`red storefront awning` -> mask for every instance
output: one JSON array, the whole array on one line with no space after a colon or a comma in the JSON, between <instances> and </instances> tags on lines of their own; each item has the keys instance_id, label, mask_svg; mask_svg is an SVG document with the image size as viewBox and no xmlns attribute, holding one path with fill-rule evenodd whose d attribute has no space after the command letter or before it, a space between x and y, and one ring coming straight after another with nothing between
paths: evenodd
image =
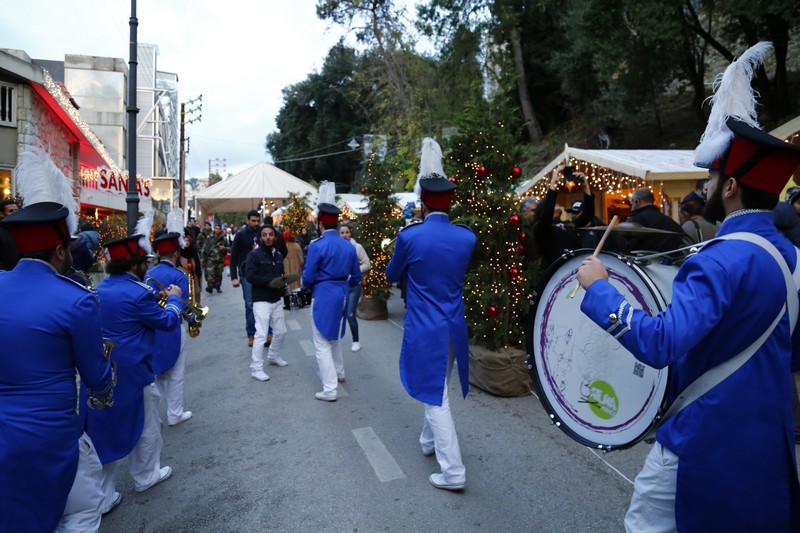
<instances>
[{"instance_id":1,"label":"red storefront awning","mask_svg":"<svg viewBox=\"0 0 800 533\"><path fill-rule=\"evenodd\" d=\"M79 159L81 164L88 167L93 168L108 166L108 164L86 136L61 105L45 87L35 82L31 82L32 87L45 103L57 116L72 136L74 141L79 142Z\"/></svg>"}]
</instances>

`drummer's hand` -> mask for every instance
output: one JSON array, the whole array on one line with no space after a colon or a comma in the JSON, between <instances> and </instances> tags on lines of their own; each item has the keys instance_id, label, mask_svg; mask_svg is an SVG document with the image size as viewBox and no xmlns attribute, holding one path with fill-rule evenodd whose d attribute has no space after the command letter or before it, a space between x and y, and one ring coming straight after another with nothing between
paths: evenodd
<instances>
[{"instance_id":1,"label":"drummer's hand","mask_svg":"<svg viewBox=\"0 0 800 533\"><path fill-rule=\"evenodd\" d=\"M591 255L583 260L577 274L577 278L579 282L584 289L588 289L591 284L600 279L608 280L608 274L602 262Z\"/></svg>"},{"instance_id":2,"label":"drummer's hand","mask_svg":"<svg viewBox=\"0 0 800 533\"><path fill-rule=\"evenodd\" d=\"M232 279L232 285L235 289L236 288L240 286L240 282L238 278L236 279Z\"/></svg>"}]
</instances>

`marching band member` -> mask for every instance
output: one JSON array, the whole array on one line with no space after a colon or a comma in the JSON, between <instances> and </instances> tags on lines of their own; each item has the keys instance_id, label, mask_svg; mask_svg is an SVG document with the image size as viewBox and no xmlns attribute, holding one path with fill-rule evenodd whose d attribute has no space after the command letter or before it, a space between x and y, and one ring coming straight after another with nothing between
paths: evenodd
<instances>
[{"instance_id":1,"label":"marching band member","mask_svg":"<svg viewBox=\"0 0 800 533\"><path fill-rule=\"evenodd\" d=\"M167 331L156 331L155 346L153 361L153 368L156 374L156 384L162 397L166 398L167 410L167 422L169 426L175 426L192 418L192 411L184 411L184 380L186 349L185 351L187 332L184 324L182 327ZM176 232L170 232L155 238L152 244L159 256L159 263L150 268L146 273L145 282L158 292L163 287L176 286L185 295L189 295L189 283L186 274L178 268L182 243L181 235ZM188 321L192 311L180 302L181 315Z\"/></svg>"},{"instance_id":2,"label":"marching band member","mask_svg":"<svg viewBox=\"0 0 800 533\"><path fill-rule=\"evenodd\" d=\"M75 383L76 367L84 386L90 390L91 405L100 408L112 403L113 372L104 354L99 306L96 295L63 275L71 268L70 237L67 221L70 209L55 202L40 202L31 204L3 219L3 226L9 230L22 257L12 271L0 272L0 291L11 305L0 306L0 335L5 340L0 356L0 495L0 532L54 531L65 509L66 500L76 475L79 458L79 439L83 430L82 420L76 412L77 394Z\"/></svg>"},{"instance_id":3,"label":"marching band member","mask_svg":"<svg viewBox=\"0 0 800 533\"><path fill-rule=\"evenodd\" d=\"M800 337L789 319L798 291L790 273L797 268L797 250L773 225L771 212L783 187L800 162L800 147L765 134L758 126L750 78L770 45L760 42L727 68L714 99L708 127L695 153L695 165L710 169L706 218L722 221L717 238L683 263L672 285L672 302L664 312L652 317L628 304L612 284L601 261L590 256L581 265L577 278L587 291L580 308L593 321L614 336L639 360L658 369L671 365L669 398L682 406L657 429L656 442L634 484L634 493L625 521L626 531L800 531L800 487L797 476L791 412L792 370L800 367ZM711 378L717 371L730 365L731 370Z\"/></svg>"},{"instance_id":4,"label":"marching band member","mask_svg":"<svg viewBox=\"0 0 800 533\"><path fill-rule=\"evenodd\" d=\"M345 381L345 374L340 339L344 336L346 324L345 318L346 302L349 292L349 287L360 282L362 277L355 248L339 236L337 231L338 215L342 212L335 206L335 185L331 182L322 182L319 191L317 223L321 236L310 244L307 260L303 269L302 284L312 291L312 319L313 339L323 390L314 394L315 398L322 401L336 401L338 382Z\"/></svg>"},{"instance_id":5,"label":"marching band member","mask_svg":"<svg viewBox=\"0 0 800 533\"><path fill-rule=\"evenodd\" d=\"M159 307L157 293L142 282L147 266L149 243L142 234L107 242L106 246L109 259L106 269L109 275L97 288L103 312L103 335L117 344L111 351L120 376L115 405L104 412L90 412L88 418L88 431L96 447L103 467L102 484L104 496L102 512L108 512L121 502L121 494L115 491L117 464L123 457L129 456L129 470L137 492L143 491L168 478L172 472L171 466L161 466L160 457L163 444L158 413L159 394L154 384L155 376L152 365L155 331L172 331L178 328L180 321L180 289L172 285L166 289L167 303L165 308Z\"/></svg>"},{"instance_id":6,"label":"marching band member","mask_svg":"<svg viewBox=\"0 0 800 533\"><path fill-rule=\"evenodd\" d=\"M463 279L476 242L476 236L465 226L450 223L448 212L456 185L445 177L441 161L441 148L431 137L423 140L420 169L416 191L421 197L424 222L406 226L398 234L393 255L386 269L387 281L394 283L406 277L407 307L404 322L404 335L399 365L402 384L411 396L425 404L425 417L419 441L425 456L436 454L442 473L432 473L429 480L435 487L448 490L462 490L467 482L456 432L449 405L448 382L454 359L457 363L462 392L465 398L468 391L468 340L463 301Z\"/></svg>"}]
</instances>

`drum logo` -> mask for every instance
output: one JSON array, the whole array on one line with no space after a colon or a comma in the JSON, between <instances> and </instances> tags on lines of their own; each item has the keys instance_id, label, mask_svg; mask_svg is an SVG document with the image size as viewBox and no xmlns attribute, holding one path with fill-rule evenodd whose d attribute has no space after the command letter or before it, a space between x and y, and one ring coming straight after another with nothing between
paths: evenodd
<instances>
[{"instance_id":1,"label":"drum logo","mask_svg":"<svg viewBox=\"0 0 800 533\"><path fill-rule=\"evenodd\" d=\"M617 415L619 404L618 398L613 388L607 382L599 380L590 383L586 381L582 382L581 387L581 402L589 404L591 411L597 416L602 419L611 419Z\"/></svg>"}]
</instances>

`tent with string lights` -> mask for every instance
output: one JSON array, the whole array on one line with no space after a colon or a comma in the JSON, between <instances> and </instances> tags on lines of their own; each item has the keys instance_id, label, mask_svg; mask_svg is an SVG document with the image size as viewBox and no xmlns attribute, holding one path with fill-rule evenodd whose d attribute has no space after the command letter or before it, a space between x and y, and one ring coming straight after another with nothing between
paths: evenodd
<instances>
[{"instance_id":1,"label":"tent with string lights","mask_svg":"<svg viewBox=\"0 0 800 533\"><path fill-rule=\"evenodd\" d=\"M677 208L681 199L694 189L696 181L707 177L708 171L694 166L694 150L609 150L576 148L565 145L564 151L544 167L532 178L522 183L516 190L517 195L523 197L534 196L543 197L547 190L549 173L563 161L587 175L596 200L600 202L596 207L600 217L608 221L610 213L624 214L629 197L637 188L646 187L652 188L666 213L677 215ZM558 200L561 205L571 205L572 201L582 200L582 188L573 181L563 185L567 191L561 193Z\"/></svg>"},{"instance_id":2,"label":"tent with string lights","mask_svg":"<svg viewBox=\"0 0 800 533\"><path fill-rule=\"evenodd\" d=\"M209 187L196 195L199 210L203 213L236 212L244 212L264 206L267 212L274 211L276 207L281 207L289 198L290 193L294 193L302 197L309 193L315 198L317 192L316 188L304 181L266 162L261 162L243 171Z\"/></svg>"}]
</instances>

